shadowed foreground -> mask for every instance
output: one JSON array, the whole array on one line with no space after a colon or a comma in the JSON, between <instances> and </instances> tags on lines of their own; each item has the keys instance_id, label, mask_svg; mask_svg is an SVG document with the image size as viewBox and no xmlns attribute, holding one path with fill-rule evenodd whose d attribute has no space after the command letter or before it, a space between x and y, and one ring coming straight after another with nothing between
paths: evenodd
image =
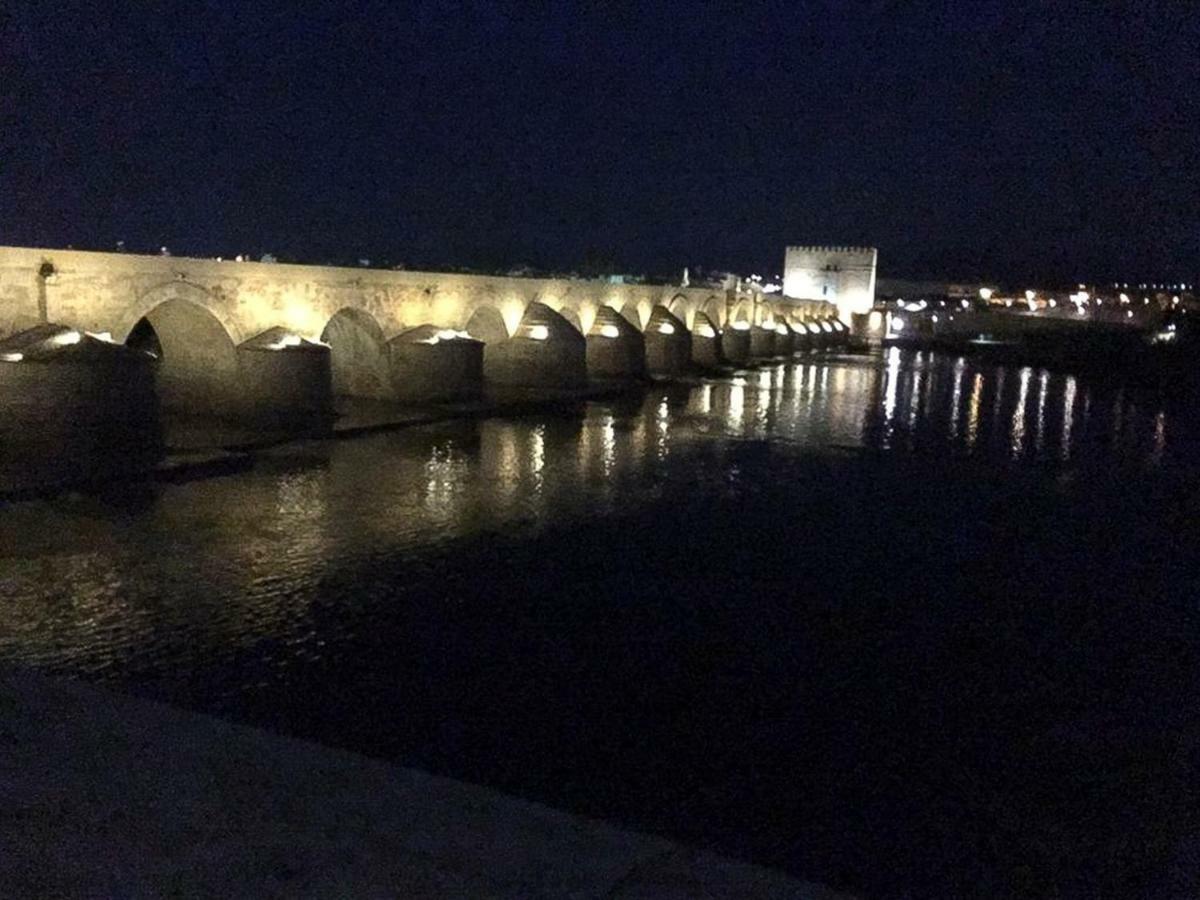
<instances>
[{"instance_id":1,"label":"shadowed foreground","mask_svg":"<svg viewBox=\"0 0 1200 900\"><path fill-rule=\"evenodd\" d=\"M496 792L77 684L21 675L0 680L0 803L7 812L0 827L0 896L198 896L747 897L833 898L835 894L774 873L501 795Z\"/></svg>"}]
</instances>

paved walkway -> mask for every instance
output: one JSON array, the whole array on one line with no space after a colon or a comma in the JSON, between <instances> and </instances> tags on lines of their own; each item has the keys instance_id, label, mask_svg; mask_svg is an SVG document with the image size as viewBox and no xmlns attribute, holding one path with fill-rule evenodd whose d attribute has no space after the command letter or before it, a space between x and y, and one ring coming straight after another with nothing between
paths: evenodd
<instances>
[{"instance_id":1,"label":"paved walkway","mask_svg":"<svg viewBox=\"0 0 1200 900\"><path fill-rule=\"evenodd\" d=\"M830 900L834 893L774 873L450 780L75 683L18 673L0 677L0 897L303 897L808 898Z\"/></svg>"}]
</instances>

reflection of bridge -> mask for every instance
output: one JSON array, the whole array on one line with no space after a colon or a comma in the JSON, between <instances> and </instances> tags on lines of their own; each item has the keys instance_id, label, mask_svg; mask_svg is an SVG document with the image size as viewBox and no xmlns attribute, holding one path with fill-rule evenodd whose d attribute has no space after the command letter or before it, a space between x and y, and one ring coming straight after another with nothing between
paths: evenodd
<instances>
[{"instance_id":1,"label":"reflection of bridge","mask_svg":"<svg viewBox=\"0 0 1200 900\"><path fill-rule=\"evenodd\" d=\"M810 338L808 332L837 326L833 304L785 299L752 291L290 265L26 248L0 248L0 339L45 322L109 337L115 342L153 350L159 357L159 390L164 404L204 412L238 412L252 395L256 405L293 409L327 405L330 385L336 394L407 400L461 396L478 390L485 378L496 383L570 386L589 378L676 372L691 364L712 365L792 352Z\"/></svg>"}]
</instances>

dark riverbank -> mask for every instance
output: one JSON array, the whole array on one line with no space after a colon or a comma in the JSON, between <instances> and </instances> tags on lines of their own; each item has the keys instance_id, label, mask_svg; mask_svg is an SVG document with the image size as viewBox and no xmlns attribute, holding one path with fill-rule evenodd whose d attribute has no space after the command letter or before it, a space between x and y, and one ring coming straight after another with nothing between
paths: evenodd
<instances>
[{"instance_id":1,"label":"dark riverbank","mask_svg":"<svg viewBox=\"0 0 1200 900\"><path fill-rule=\"evenodd\" d=\"M7 897L186 896L559 898L689 897L836 900L832 892L761 869L573 816L476 787L88 687L31 676L0 674L0 708L4 714L0 745L0 789L7 811L0 823L0 894Z\"/></svg>"}]
</instances>

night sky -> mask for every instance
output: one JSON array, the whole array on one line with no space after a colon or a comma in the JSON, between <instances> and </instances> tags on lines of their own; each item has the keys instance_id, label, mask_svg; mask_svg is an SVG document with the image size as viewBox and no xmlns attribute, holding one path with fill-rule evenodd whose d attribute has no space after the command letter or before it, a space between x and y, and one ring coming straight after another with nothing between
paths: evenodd
<instances>
[{"instance_id":1,"label":"night sky","mask_svg":"<svg viewBox=\"0 0 1200 900\"><path fill-rule=\"evenodd\" d=\"M1200 13L1188 2L928 3L532 4L424 2L65 4L6 1L0 12L0 243L146 251L165 244L178 254L275 253L279 258L315 261L364 257L416 267L507 267L671 273L685 265L777 273L788 242L878 245L882 275L1105 280L1193 279L1199 271Z\"/></svg>"}]
</instances>

